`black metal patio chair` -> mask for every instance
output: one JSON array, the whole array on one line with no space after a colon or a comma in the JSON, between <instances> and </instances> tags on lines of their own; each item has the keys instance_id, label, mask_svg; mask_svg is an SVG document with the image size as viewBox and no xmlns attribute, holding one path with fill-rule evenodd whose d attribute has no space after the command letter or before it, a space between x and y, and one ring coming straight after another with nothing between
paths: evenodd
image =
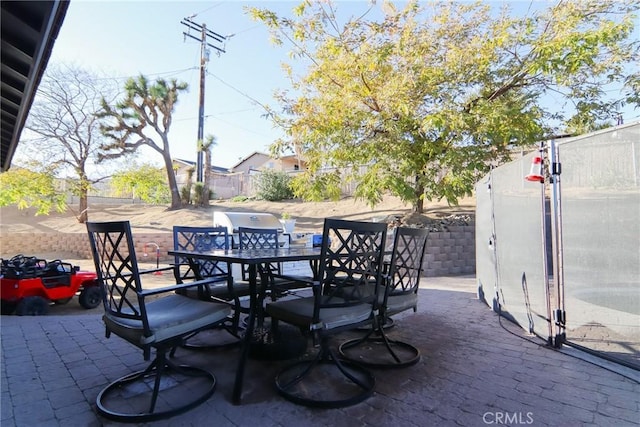
<instances>
[{"instance_id":1,"label":"black metal patio chair","mask_svg":"<svg viewBox=\"0 0 640 427\"><path fill-rule=\"evenodd\" d=\"M237 344L241 341L240 313L248 313L248 308L243 308L240 299L249 295L249 286L245 283L235 282L228 264L220 262L200 259L190 261L184 257L176 256L174 262L174 275L178 283L200 280L202 285L194 288L182 289L178 292L193 298L216 302L225 302L231 304L233 308L232 316L225 322L221 326L235 338L233 341L222 341L203 336L205 331L198 332L197 338L189 339L183 347L193 349L208 349L221 346ZM226 227L173 226L173 246L175 251L199 251L204 252L217 249L230 249L230 238Z\"/></svg>"},{"instance_id":2,"label":"black metal patio chair","mask_svg":"<svg viewBox=\"0 0 640 427\"><path fill-rule=\"evenodd\" d=\"M142 350L144 360L150 360L153 349L156 355L146 369L129 374L116 380L104 388L97 396L97 410L100 415L113 420L127 422L145 422L167 418L189 410L207 400L215 391L216 377L208 371L197 367L175 364L166 354L195 332L223 323L231 313L231 308L226 304L203 301L178 294L175 290L198 286L198 281L161 287L143 287L142 277L145 273L139 269L130 225L128 221L100 223L87 223L87 229L98 280L100 284L105 312L103 316L107 338L114 334ZM118 358L114 352L111 360L101 359L105 369L121 370L120 364L127 370L131 361L126 358Z\"/></svg>"},{"instance_id":3,"label":"black metal patio chair","mask_svg":"<svg viewBox=\"0 0 640 427\"><path fill-rule=\"evenodd\" d=\"M331 219L325 219L318 279L313 285L313 296L300 298L284 299L268 303L265 308L272 320L272 327L276 328L280 321L299 327L311 334L318 350L314 357L296 362L286 367L276 375L275 384L280 394L290 401L311 407L334 408L348 406L363 401L373 393L376 378L368 369L348 361L343 361L332 347L329 339L339 333L377 321L376 312L377 294L382 278L383 258L387 227L385 223L371 223ZM373 292L368 291L369 283L374 283Z\"/></svg>"},{"instance_id":4,"label":"black metal patio chair","mask_svg":"<svg viewBox=\"0 0 640 427\"><path fill-rule=\"evenodd\" d=\"M284 275L282 263L269 263L260 266L260 272L266 276L269 281L268 288L263 288L263 292L268 292L272 301L287 294L289 291L308 288L311 278ZM278 229L245 227L238 227L239 247L242 250L265 249L276 249L280 246ZM246 266L242 266L242 280L247 280L247 273Z\"/></svg>"},{"instance_id":5,"label":"black metal patio chair","mask_svg":"<svg viewBox=\"0 0 640 427\"><path fill-rule=\"evenodd\" d=\"M278 230L274 228L264 228L242 227L238 227L238 248L241 250L268 249L277 249L279 245ZM281 267L279 263L269 263L271 264L261 266L260 269L264 272L266 271L272 274L280 274L281 270ZM248 270L246 265L242 265L242 280L247 280Z\"/></svg>"},{"instance_id":6,"label":"black metal patio chair","mask_svg":"<svg viewBox=\"0 0 640 427\"><path fill-rule=\"evenodd\" d=\"M421 358L419 349L407 342L392 339L387 334L384 324L389 317L407 310L417 311L418 295L417 295L428 234L428 229L408 228L400 227L396 229L390 263L387 264L382 286L378 292L379 312L379 320L375 322L364 336L342 343L339 348L340 355L347 359L370 367L381 368L398 368L410 366L418 362Z\"/></svg>"}]
</instances>

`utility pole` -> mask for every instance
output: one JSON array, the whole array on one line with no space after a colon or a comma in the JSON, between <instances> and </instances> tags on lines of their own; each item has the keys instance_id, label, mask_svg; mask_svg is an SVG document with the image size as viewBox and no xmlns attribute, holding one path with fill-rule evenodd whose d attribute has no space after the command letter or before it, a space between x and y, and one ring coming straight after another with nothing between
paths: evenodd
<instances>
[{"instance_id":1,"label":"utility pole","mask_svg":"<svg viewBox=\"0 0 640 427\"><path fill-rule=\"evenodd\" d=\"M195 23L191 20L192 17L182 19L181 24L185 25L188 29L192 29L199 32L199 37L191 35L189 31L183 32L184 38L189 37L201 42L200 75L199 117L198 125L197 146L196 182L203 182L203 154L202 147L204 127L204 107L205 85L205 77L206 63L209 59L209 51L208 46L216 50L218 54L225 53L224 49L209 43L209 38L219 43L225 42L226 37L207 29L205 24L200 25Z\"/></svg>"}]
</instances>

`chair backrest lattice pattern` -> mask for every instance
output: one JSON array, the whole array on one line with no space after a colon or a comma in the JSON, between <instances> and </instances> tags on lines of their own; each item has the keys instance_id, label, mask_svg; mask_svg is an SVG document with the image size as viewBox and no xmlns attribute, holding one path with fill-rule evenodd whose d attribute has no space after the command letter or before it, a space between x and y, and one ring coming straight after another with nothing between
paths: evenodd
<instances>
[{"instance_id":1,"label":"chair backrest lattice pattern","mask_svg":"<svg viewBox=\"0 0 640 427\"><path fill-rule=\"evenodd\" d=\"M389 296L405 295L417 292L419 285L427 239L429 233L428 229L411 228L401 227L396 229L389 270L386 280L387 294Z\"/></svg>"},{"instance_id":2,"label":"chair backrest lattice pattern","mask_svg":"<svg viewBox=\"0 0 640 427\"><path fill-rule=\"evenodd\" d=\"M226 304L200 300L181 295L176 291L199 287L200 283L172 284L144 289L141 276L160 271L156 269L139 270L129 220L99 223L89 221L86 225L98 281L101 288L105 312L102 318L107 339L113 334L142 350L144 360L149 361L153 349L156 355L146 369L127 374L112 382L100 391L96 399L97 412L110 420L144 423L168 418L186 411L206 401L215 391L216 377L208 370L194 366L178 365L172 361L173 351L188 338L199 332L221 324L228 319L232 309ZM116 363L109 363L105 366L121 369L120 365L127 366L132 362L115 354Z\"/></svg>"},{"instance_id":3,"label":"chair backrest lattice pattern","mask_svg":"<svg viewBox=\"0 0 640 427\"><path fill-rule=\"evenodd\" d=\"M381 284L384 249L387 228L385 223L372 223L332 219L326 219L324 224L319 275L321 279L324 298L318 301L318 308L342 307L365 303L372 303L377 300L377 287ZM371 284L375 284L376 292L371 293Z\"/></svg>"},{"instance_id":4,"label":"chair backrest lattice pattern","mask_svg":"<svg viewBox=\"0 0 640 427\"><path fill-rule=\"evenodd\" d=\"M263 249L277 249L279 245L278 238L278 229L240 227L238 228L239 246L240 250Z\"/></svg>"},{"instance_id":5,"label":"chair backrest lattice pattern","mask_svg":"<svg viewBox=\"0 0 640 427\"><path fill-rule=\"evenodd\" d=\"M105 223L86 223L98 280L102 287L105 312L113 316L137 320L143 322L145 329L148 330L144 302L139 295L142 290L130 225L127 221Z\"/></svg>"},{"instance_id":6,"label":"chair backrest lattice pattern","mask_svg":"<svg viewBox=\"0 0 640 427\"><path fill-rule=\"evenodd\" d=\"M273 228L238 227L239 250L279 249L278 230ZM261 265L259 268L268 273L279 274L281 273L280 263L271 263L269 264ZM242 276L243 280L246 280L248 272L247 266L242 266Z\"/></svg>"},{"instance_id":7,"label":"chair backrest lattice pattern","mask_svg":"<svg viewBox=\"0 0 640 427\"><path fill-rule=\"evenodd\" d=\"M205 252L218 249L229 249L230 243L230 239L226 227L207 227L173 226L173 232L174 250ZM176 268L175 273L177 282L184 282L184 280L197 278L198 276L202 277L213 278L218 277L222 280L226 280L228 273L228 264L215 261L198 260L198 274L194 272L187 260L182 257L176 256L175 261Z\"/></svg>"},{"instance_id":8,"label":"chair backrest lattice pattern","mask_svg":"<svg viewBox=\"0 0 640 427\"><path fill-rule=\"evenodd\" d=\"M373 287L377 293L376 298L377 308L375 321L371 325L371 329L363 337L349 340L339 345L339 354L349 361L371 367L382 368L399 368L413 365L420 360L420 350L416 347L407 342L387 337L384 326L393 324L390 316L409 310L417 311L418 299L417 295L422 268L422 263L429 231L425 229L399 227L394 230L394 236L390 259L385 258L382 281Z\"/></svg>"}]
</instances>

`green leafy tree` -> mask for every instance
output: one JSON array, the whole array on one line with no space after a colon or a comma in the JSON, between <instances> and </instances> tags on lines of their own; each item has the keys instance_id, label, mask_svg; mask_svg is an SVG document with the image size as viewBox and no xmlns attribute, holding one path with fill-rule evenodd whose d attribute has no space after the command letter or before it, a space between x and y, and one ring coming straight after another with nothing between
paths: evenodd
<instances>
[{"instance_id":1,"label":"green leafy tree","mask_svg":"<svg viewBox=\"0 0 640 427\"><path fill-rule=\"evenodd\" d=\"M423 212L423 200L446 199L451 203L472 192L474 183L491 165L508 160L514 147L530 145L557 132L577 133L592 130L611 120L624 102L638 103L638 43L631 37L637 2L600 1L560 2L532 16L513 17L507 6L494 14L489 3L443 2L410 2L400 12L389 2L383 3L383 18L366 20L368 14L340 23L333 3L305 1L294 9L292 17L285 17L263 8L249 8L251 15L269 26L275 44L289 43L296 66L284 65L294 90L276 94L284 114L268 107L268 114L285 129L287 137L272 144L272 153L301 152L309 168L295 178L293 185L296 195L312 200L340 196L339 184L349 180L357 183L355 195L375 206L387 191L412 204L416 212ZM625 85L615 100L606 91L610 84ZM309 68L301 71L301 61L305 60Z\"/></svg>"},{"instance_id":2,"label":"green leafy tree","mask_svg":"<svg viewBox=\"0 0 640 427\"><path fill-rule=\"evenodd\" d=\"M112 106L104 100L98 116L102 121L101 128L104 135L110 139L111 143L101 145L101 159L116 158L136 152L141 146L147 146L162 155L171 196L171 202L170 209L179 209L182 205L175 172L173 168L168 137L172 121L172 116L179 93L187 90L187 83L179 83L174 79L170 81L159 79L151 85L145 76L141 75L136 79L130 78L125 84L126 97ZM152 138L154 132L160 140Z\"/></svg>"},{"instance_id":3,"label":"green leafy tree","mask_svg":"<svg viewBox=\"0 0 640 427\"><path fill-rule=\"evenodd\" d=\"M41 82L25 127L36 137L22 140L20 148L21 156L60 166L59 170L64 171L70 177L68 190L79 198L77 220L84 224L88 219L88 192L94 184L104 179L109 173L97 166L99 146L104 142L95 113L99 110L101 99L115 99L117 93L116 82L73 65L55 64L48 67Z\"/></svg>"},{"instance_id":4,"label":"green leafy tree","mask_svg":"<svg viewBox=\"0 0 640 427\"><path fill-rule=\"evenodd\" d=\"M111 187L117 195L134 198L136 197L147 203L154 204L160 204L167 203L170 199L169 189L166 182L166 175L164 168L155 166L150 164L144 164L140 165L134 165L126 170L118 172L112 176Z\"/></svg>"},{"instance_id":5,"label":"green leafy tree","mask_svg":"<svg viewBox=\"0 0 640 427\"><path fill-rule=\"evenodd\" d=\"M50 165L45 168L38 170L29 169L21 167L15 167L1 174L0 175L0 206L16 205L20 209L26 209L32 207L36 208L36 215L47 215L53 210L60 212L64 212L66 208L66 194L60 191L56 188L55 165ZM35 167L35 163L30 166Z\"/></svg>"}]
</instances>

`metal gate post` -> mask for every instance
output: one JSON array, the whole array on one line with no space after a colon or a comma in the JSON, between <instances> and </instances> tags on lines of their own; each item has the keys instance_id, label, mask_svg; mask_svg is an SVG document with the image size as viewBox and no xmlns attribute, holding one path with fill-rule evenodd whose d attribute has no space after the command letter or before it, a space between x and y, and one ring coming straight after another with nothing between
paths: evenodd
<instances>
[{"instance_id":1,"label":"metal gate post","mask_svg":"<svg viewBox=\"0 0 640 427\"><path fill-rule=\"evenodd\" d=\"M494 273L495 277L494 288L494 293L495 295L492 302L492 307L493 311L501 315L500 302L500 298L499 293L501 284L500 277L500 273L498 265L497 243L495 213L494 195L493 180L493 175L494 171L492 166L489 176L488 190L490 195L491 211L491 237L488 245L492 248Z\"/></svg>"},{"instance_id":2,"label":"metal gate post","mask_svg":"<svg viewBox=\"0 0 640 427\"><path fill-rule=\"evenodd\" d=\"M550 179L552 195L551 206L553 261L554 277L557 295L556 300L556 306L554 312L555 334L553 345L559 349L566 340L566 315L565 308L563 256L562 221L561 190L560 180L561 170L561 164L559 160L558 148L555 140L551 140L548 149L548 154L550 161Z\"/></svg>"},{"instance_id":3,"label":"metal gate post","mask_svg":"<svg viewBox=\"0 0 640 427\"><path fill-rule=\"evenodd\" d=\"M546 143L541 141L539 151L539 159L534 158L534 165L539 164L539 174L531 174L525 178L530 181L537 181L541 183L541 236L542 246L543 268L543 273L545 293L545 300L547 312L547 324L548 328L547 345L553 346L553 335L552 314L550 297L551 293L549 278L549 273L547 263L547 247L546 222L546 184L548 175L545 165L545 149Z\"/></svg>"}]
</instances>

